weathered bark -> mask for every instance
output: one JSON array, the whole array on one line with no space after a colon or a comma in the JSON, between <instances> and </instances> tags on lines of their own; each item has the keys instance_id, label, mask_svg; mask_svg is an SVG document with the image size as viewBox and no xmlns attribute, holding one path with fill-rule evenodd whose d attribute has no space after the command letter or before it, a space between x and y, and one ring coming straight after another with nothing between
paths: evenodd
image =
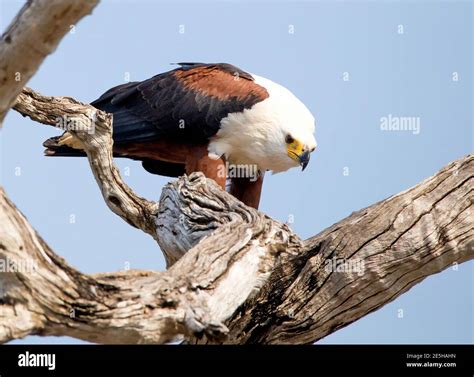
<instances>
[{"instance_id":1,"label":"weathered bark","mask_svg":"<svg viewBox=\"0 0 474 377\"><path fill-rule=\"evenodd\" d=\"M248 301L227 323L230 330L230 339L236 343L312 343L382 307L430 275L437 273L450 266L474 259L474 219L473 200L474 156L470 155L450 164L434 176L406 191L357 212L304 242L297 252L297 256L280 263L255 299ZM362 267L359 273L356 268L346 272L338 272L333 265L337 261Z\"/></svg>"},{"instance_id":2,"label":"weathered bark","mask_svg":"<svg viewBox=\"0 0 474 377\"><path fill-rule=\"evenodd\" d=\"M180 336L198 336L205 334L209 340L222 340L228 331L223 322L233 314L238 307L259 290L282 255L295 252L300 242L284 225L276 223L262 214L241 204L200 173L194 173L189 179L185 177L165 187L162 198L172 206L182 202L182 209L196 221L196 227L203 227L198 218L207 220L207 216L214 216L222 203L230 203L233 207L226 224L214 235L207 236L166 272L130 271L89 276L81 274L52 252L8 199L2 190L0 198L0 256L1 266L9 266L11 272L0 272L0 343L30 334L49 335L67 335L94 342L117 343L160 343L170 341Z\"/></svg>"},{"instance_id":3,"label":"weathered bark","mask_svg":"<svg viewBox=\"0 0 474 377\"><path fill-rule=\"evenodd\" d=\"M6 113L11 106L22 89L37 70L47 55L51 54L56 48L63 36L82 18L91 12L99 0L35 0L26 2L21 10L1 37L0 44L0 129Z\"/></svg>"},{"instance_id":4,"label":"weathered bark","mask_svg":"<svg viewBox=\"0 0 474 377\"><path fill-rule=\"evenodd\" d=\"M65 128L69 127L68 131L73 134L82 142L84 149L87 154L91 169L98 184L104 199L111 210L131 225L155 237L155 215L158 207L157 203L149 201L138 196L124 183L113 161L112 144L112 116L97 109L90 105L84 104L69 97L51 97L43 96L25 87L14 105L14 109L36 121L45 124Z\"/></svg>"},{"instance_id":5,"label":"weathered bark","mask_svg":"<svg viewBox=\"0 0 474 377\"><path fill-rule=\"evenodd\" d=\"M180 242L184 251L189 240L205 236L165 273L134 271L87 276L75 271L51 251L3 194L1 200L0 259L12 261L15 266L28 261L37 268L32 272L0 273L0 342L30 334L51 335L67 335L91 341L118 343L165 342L184 334L192 342L195 335L206 334L206 341L233 343L309 343L321 338L384 305L426 277L447 267L473 258L473 234L472 183L474 172L474 156L468 156L451 164L436 175L411 189L356 213L304 243L285 226L244 205L200 174L184 177L164 187L157 219L160 236ZM365 264L363 271L336 272L325 263L336 258Z\"/></svg>"}]
</instances>

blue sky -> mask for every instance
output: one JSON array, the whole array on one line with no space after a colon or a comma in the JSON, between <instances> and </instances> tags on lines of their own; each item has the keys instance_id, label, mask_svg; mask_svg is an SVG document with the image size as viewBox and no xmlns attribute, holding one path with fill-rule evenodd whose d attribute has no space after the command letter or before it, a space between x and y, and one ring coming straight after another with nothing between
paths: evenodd
<instances>
[{"instance_id":1,"label":"blue sky","mask_svg":"<svg viewBox=\"0 0 474 377\"><path fill-rule=\"evenodd\" d=\"M82 20L64 39L55 53L49 57L28 85L46 95L68 95L83 101L92 101L109 88L127 80L141 80L172 68L169 63L182 61L227 62L286 86L304 102L316 117L318 149L306 170L266 176L260 210L283 222L293 217L292 229L304 239L313 235L355 211L406 189L435 173L449 162L473 152L472 113L472 3L465 1L435 2L203 1L101 1L92 15ZM53 249L75 267L86 273L121 270L126 267L164 270L164 258L150 237L131 227L111 213L103 202L85 159L56 159L43 157L42 140L59 133L52 128L33 123L11 111L1 132L1 181L8 194ZM324 339L319 343L472 343L474 338L473 305L474 265L472 261L428 278L392 303ZM150 199L158 199L163 185L170 179L147 174L138 162L119 160L118 164L127 183L139 194ZM389 116L414 117L420 121L420 132L380 130L381 118ZM22 1L0 0L0 23L3 30L22 5ZM29 337L16 343L45 343L79 342L73 339Z\"/></svg>"}]
</instances>

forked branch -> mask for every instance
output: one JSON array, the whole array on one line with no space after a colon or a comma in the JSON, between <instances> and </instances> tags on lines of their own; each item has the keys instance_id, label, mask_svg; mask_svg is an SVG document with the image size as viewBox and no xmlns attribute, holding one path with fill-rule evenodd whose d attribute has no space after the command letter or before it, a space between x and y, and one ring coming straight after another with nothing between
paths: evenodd
<instances>
[{"instance_id":1,"label":"forked branch","mask_svg":"<svg viewBox=\"0 0 474 377\"><path fill-rule=\"evenodd\" d=\"M474 212L472 207L473 197L474 156L470 155L450 164L435 175L406 191L359 211L306 241L300 240L288 227L241 203L200 174L184 177L164 187L159 205L140 198L130 201L135 195L112 170L110 123L107 116L98 112L97 133L76 133L84 144L97 180L106 200L114 193L120 200L120 206L108 205L120 215L131 213L140 216L134 207L137 200L144 203L150 217L142 222L135 220L135 225L154 235L177 262L166 272L134 271L87 276L75 271L49 249L10 202L2 194L1 229L0 260L29 261L37 267L35 273L13 272L1 274L0 339L4 341L34 333L45 335L68 335L92 341L119 343L165 342L184 335L190 342L197 341L199 335L205 334L204 342L249 343L311 343L383 306L427 277L457 263L473 259ZM86 116L91 109L71 99L42 97L27 89L18 100L15 109L49 125L68 106L75 116Z\"/></svg>"}]
</instances>

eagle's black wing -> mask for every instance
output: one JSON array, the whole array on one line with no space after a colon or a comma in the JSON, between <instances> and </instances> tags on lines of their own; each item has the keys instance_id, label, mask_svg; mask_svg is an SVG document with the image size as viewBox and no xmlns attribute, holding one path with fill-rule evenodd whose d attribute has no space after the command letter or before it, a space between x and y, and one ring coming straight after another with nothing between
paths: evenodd
<instances>
[{"instance_id":1,"label":"eagle's black wing","mask_svg":"<svg viewBox=\"0 0 474 377\"><path fill-rule=\"evenodd\" d=\"M113 114L114 144L132 143L156 140L161 138L192 143L204 142L218 132L221 120L230 113L243 111L268 97L266 89L255 83L251 75L229 64L181 63L179 68L153 77L141 82L131 82L111 89L91 104L97 108Z\"/></svg>"}]
</instances>

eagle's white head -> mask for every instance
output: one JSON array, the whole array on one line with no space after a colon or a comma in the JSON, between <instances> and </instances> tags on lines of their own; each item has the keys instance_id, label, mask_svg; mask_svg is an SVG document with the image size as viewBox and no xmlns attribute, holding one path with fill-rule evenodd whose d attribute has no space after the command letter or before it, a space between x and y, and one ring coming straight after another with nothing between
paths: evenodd
<instances>
[{"instance_id":1,"label":"eagle's white head","mask_svg":"<svg viewBox=\"0 0 474 377\"><path fill-rule=\"evenodd\" d=\"M230 164L255 164L261 172L270 170L276 173L285 171L293 167L301 166L304 170L310 159L310 153L314 151L317 145L314 135L315 125L315 119L306 106L292 93L284 87L265 78L252 74L257 84L265 88L269 94L268 98L241 112L231 113L221 121L221 127L218 133L211 139L209 146L209 155L220 156L224 155Z\"/></svg>"}]
</instances>

